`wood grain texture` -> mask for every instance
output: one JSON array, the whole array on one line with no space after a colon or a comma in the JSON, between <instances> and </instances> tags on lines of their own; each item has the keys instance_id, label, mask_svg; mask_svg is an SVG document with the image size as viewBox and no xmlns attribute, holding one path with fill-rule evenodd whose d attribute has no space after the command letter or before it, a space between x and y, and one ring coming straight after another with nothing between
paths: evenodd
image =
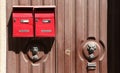
<instances>
[{"instance_id":1,"label":"wood grain texture","mask_svg":"<svg viewBox=\"0 0 120 73\"><path fill-rule=\"evenodd\" d=\"M20 56L19 58L21 59L17 59L21 61L20 62L18 65L20 66L19 69L20 69L19 72L22 73L30 73L31 70L29 68L29 63L27 59L25 59L24 55L21 51Z\"/></svg>"},{"instance_id":2,"label":"wood grain texture","mask_svg":"<svg viewBox=\"0 0 120 73\"><path fill-rule=\"evenodd\" d=\"M9 34L10 36L9 32L10 32L8 27L7 30L9 31L8 34L7 33L8 37L7 42L8 40L7 46L8 44L7 51L7 71L5 72L10 73L17 73L18 72L17 61L17 56L15 52L8 49L12 49L13 48L8 45L10 45L9 42L10 38ZM6 13L6 17L7 21L6 22L9 28L9 24L10 26L11 24L11 15L12 9L12 5L17 5L18 4L18 0L15 1L17 2L12 2L12 0L7 0L6 3L7 1L6 6L7 4L6 8L7 6L6 10L7 12ZM10 43L12 43L11 41ZM14 69L14 70L13 71L13 69Z\"/></svg>"},{"instance_id":3,"label":"wood grain texture","mask_svg":"<svg viewBox=\"0 0 120 73\"><path fill-rule=\"evenodd\" d=\"M86 65L85 61L86 62L83 58L82 55L81 57L79 51L82 51L81 45L86 39L87 41L87 17L88 19L87 15L88 11L87 13L87 0L76 0L76 73L86 73L87 71L85 67L87 67L84 65Z\"/></svg>"},{"instance_id":4,"label":"wood grain texture","mask_svg":"<svg viewBox=\"0 0 120 73\"><path fill-rule=\"evenodd\" d=\"M99 9L100 11L99 6L99 0L88 0L88 19L87 17L88 23L88 37L94 37L95 39L99 39L99 17L100 19L99 14Z\"/></svg>"},{"instance_id":5,"label":"wood grain texture","mask_svg":"<svg viewBox=\"0 0 120 73\"><path fill-rule=\"evenodd\" d=\"M76 3L76 53L77 51L76 58L76 63L77 61L76 65L77 69L76 67L76 73L82 72L80 73L107 73L107 63L106 59L107 60L106 56L107 52L106 53L107 49L108 48L101 48L102 52L103 50L104 49L104 52L106 52L101 54L105 56L99 59L94 61L98 64L97 65L96 70L92 70L90 71L86 69L85 69L87 65L87 61L85 57L83 56L82 49L81 45L87 40L92 39L100 41L99 43L101 43L103 47L105 46L103 45L107 46L106 41L107 37L106 33L107 35L107 27L106 29L107 23L106 24L107 20L107 16L106 18L107 14L107 10L106 5L107 7L107 1L103 0L105 1L95 0L77 0ZM103 64L105 65L103 68ZM106 8L101 8L104 7ZM101 39L102 37L102 41ZM101 24L102 23L104 24Z\"/></svg>"},{"instance_id":6,"label":"wood grain texture","mask_svg":"<svg viewBox=\"0 0 120 73\"><path fill-rule=\"evenodd\" d=\"M65 0L65 73L75 73L75 1L73 0Z\"/></svg>"},{"instance_id":7,"label":"wood grain texture","mask_svg":"<svg viewBox=\"0 0 120 73\"><path fill-rule=\"evenodd\" d=\"M65 44L64 42L65 38L64 40L65 36L64 37L65 33L65 21L64 14L65 16L65 12L64 8L65 10L64 5L65 7L64 2L66 0L56 0L56 25L57 23L56 28L56 73L66 73L64 72L65 70L64 64L65 62L64 63L65 56L64 58L65 54L64 55Z\"/></svg>"},{"instance_id":8,"label":"wood grain texture","mask_svg":"<svg viewBox=\"0 0 120 73\"><path fill-rule=\"evenodd\" d=\"M43 5L43 0L30 0L32 1L32 5L38 5L36 6Z\"/></svg>"},{"instance_id":9,"label":"wood grain texture","mask_svg":"<svg viewBox=\"0 0 120 73\"><path fill-rule=\"evenodd\" d=\"M55 0L44 0L43 4L44 2L44 5L55 5Z\"/></svg>"},{"instance_id":10,"label":"wood grain texture","mask_svg":"<svg viewBox=\"0 0 120 73\"><path fill-rule=\"evenodd\" d=\"M7 59L7 73L100 73L107 73L107 0L7 0L7 15L8 35L8 40ZM12 25L11 18L12 7L13 5L20 6L45 6L50 6L54 5L56 6L55 11L55 16L56 22L55 20L56 35L55 40L49 53L47 59L42 62L41 61L38 63L32 63L24 57L25 51L26 43L29 42L30 38L26 39L27 40L23 39L15 40L17 39L12 40L11 37L11 32L13 31L9 31L11 26L9 25ZM90 39L94 39L93 38L102 44L104 52L102 58L100 59L94 60L97 64L96 70L92 71L88 71L86 68L87 66L87 62L88 62L82 54L82 46L81 48L82 43ZM11 66L12 65L14 67L11 67ZM14 68L14 70L12 69L13 68Z\"/></svg>"},{"instance_id":11,"label":"wood grain texture","mask_svg":"<svg viewBox=\"0 0 120 73\"><path fill-rule=\"evenodd\" d=\"M100 27L99 25L100 31L100 40L104 45L103 44L104 48L104 52L105 50L104 56L105 54L104 58L100 61L100 66L101 70L100 68L101 73L107 73L107 68L108 70L107 65L108 67L107 58L107 47L108 49L107 44L107 32L108 34L107 29L107 0L100 0ZM106 65L105 66L105 64L106 64Z\"/></svg>"},{"instance_id":12,"label":"wood grain texture","mask_svg":"<svg viewBox=\"0 0 120 73\"><path fill-rule=\"evenodd\" d=\"M19 5L25 5L23 6L30 5L32 4L31 0L19 0Z\"/></svg>"}]
</instances>

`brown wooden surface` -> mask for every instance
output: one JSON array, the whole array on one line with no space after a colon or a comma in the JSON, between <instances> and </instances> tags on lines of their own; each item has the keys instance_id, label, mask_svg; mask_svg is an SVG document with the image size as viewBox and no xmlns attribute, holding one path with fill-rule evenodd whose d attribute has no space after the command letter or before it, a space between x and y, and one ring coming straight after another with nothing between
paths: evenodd
<instances>
[{"instance_id":1,"label":"brown wooden surface","mask_svg":"<svg viewBox=\"0 0 120 73\"><path fill-rule=\"evenodd\" d=\"M8 35L8 40L7 59L7 73L107 73L107 0L7 0L7 15ZM55 5L56 6L55 10L56 18L56 37L51 48L51 50L48 54L47 59L42 62L40 61L39 63L35 64L31 63L29 60L28 61L24 55L25 54L24 52L26 44L31 39L27 38L28 39L23 39L15 40L17 39L12 39L11 35L11 31L10 27L12 27L11 18L12 7L13 5L18 6L34 6L38 7L43 5L46 6L51 6ZM96 60L94 60L97 64L96 70L92 71L88 71L86 68L87 64L88 61L83 57L82 53L82 49L81 45L89 39L92 39L99 42L103 47L102 52L104 52L105 53L100 53L100 57L102 54L103 56Z\"/></svg>"},{"instance_id":2,"label":"brown wooden surface","mask_svg":"<svg viewBox=\"0 0 120 73\"><path fill-rule=\"evenodd\" d=\"M76 61L77 61L76 66L77 69L76 70L77 72L75 73L100 73L98 72L103 73L107 73L107 34L106 36L107 32L107 9L106 11L107 7L107 1L105 0L77 0L76 3L76 52L77 50ZM95 60L91 62L96 62L97 64L96 69L94 70L88 70L86 69L88 61L86 59L83 55L82 52L83 47L80 46L85 42L87 42L85 41L90 39L95 40L99 42L103 47L103 49L101 46L101 53L99 55L99 59L95 59Z\"/></svg>"}]
</instances>

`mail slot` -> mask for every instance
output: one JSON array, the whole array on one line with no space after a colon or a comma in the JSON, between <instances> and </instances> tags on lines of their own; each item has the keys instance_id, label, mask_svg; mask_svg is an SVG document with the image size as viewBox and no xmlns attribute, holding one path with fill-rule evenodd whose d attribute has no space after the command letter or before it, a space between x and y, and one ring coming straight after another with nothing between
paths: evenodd
<instances>
[{"instance_id":1,"label":"mail slot","mask_svg":"<svg viewBox=\"0 0 120 73\"><path fill-rule=\"evenodd\" d=\"M49 12L51 13L47 12L45 13L35 13L35 36L38 37L54 37L55 35L55 22L54 17L55 19L54 12Z\"/></svg>"},{"instance_id":2,"label":"mail slot","mask_svg":"<svg viewBox=\"0 0 120 73\"><path fill-rule=\"evenodd\" d=\"M34 36L33 33L33 17L32 12L26 12L28 11L24 12L13 12L12 19L13 17L13 37L33 37Z\"/></svg>"}]
</instances>

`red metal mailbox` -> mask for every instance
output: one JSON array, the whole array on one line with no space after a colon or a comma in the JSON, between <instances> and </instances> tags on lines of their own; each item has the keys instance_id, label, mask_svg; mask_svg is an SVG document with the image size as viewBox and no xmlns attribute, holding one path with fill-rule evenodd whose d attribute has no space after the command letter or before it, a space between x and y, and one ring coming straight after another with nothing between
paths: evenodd
<instances>
[{"instance_id":1,"label":"red metal mailbox","mask_svg":"<svg viewBox=\"0 0 120 73\"><path fill-rule=\"evenodd\" d=\"M41 12L36 12L35 15L35 36L38 37L55 37L55 15L54 11L45 11L46 9L43 10L43 12L41 8Z\"/></svg>"},{"instance_id":2,"label":"red metal mailbox","mask_svg":"<svg viewBox=\"0 0 120 73\"><path fill-rule=\"evenodd\" d=\"M34 33L33 28L33 15L31 11L29 12L26 11L22 12L16 11L12 13L14 14L12 16L13 20L13 37L33 37L34 36L33 31Z\"/></svg>"}]
</instances>

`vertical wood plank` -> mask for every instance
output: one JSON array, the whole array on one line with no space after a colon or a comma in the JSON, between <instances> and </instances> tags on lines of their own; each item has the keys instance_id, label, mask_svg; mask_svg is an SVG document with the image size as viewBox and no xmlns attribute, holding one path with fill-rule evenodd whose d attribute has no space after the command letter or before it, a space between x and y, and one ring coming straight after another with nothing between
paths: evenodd
<instances>
[{"instance_id":1,"label":"vertical wood plank","mask_svg":"<svg viewBox=\"0 0 120 73\"><path fill-rule=\"evenodd\" d=\"M100 25L100 40L104 43L106 48L107 48L107 0L100 0L100 22L101 20Z\"/></svg>"},{"instance_id":2,"label":"vertical wood plank","mask_svg":"<svg viewBox=\"0 0 120 73\"><path fill-rule=\"evenodd\" d=\"M44 73L43 68L43 64L39 63L40 64L32 64L32 71L31 69L32 72L30 73Z\"/></svg>"},{"instance_id":3,"label":"vertical wood plank","mask_svg":"<svg viewBox=\"0 0 120 73\"><path fill-rule=\"evenodd\" d=\"M65 13L64 15L65 11L63 10L65 10L64 6L66 6L64 4L65 0L56 0L56 57L57 55L56 60L56 73L65 73L64 70L65 70L64 67L65 69L64 64L64 58L65 60L64 53L65 44L64 41L64 35L65 33L64 34L65 29L64 25L65 26L64 20L65 22L65 17L64 19Z\"/></svg>"},{"instance_id":4,"label":"vertical wood plank","mask_svg":"<svg viewBox=\"0 0 120 73\"><path fill-rule=\"evenodd\" d=\"M32 5L43 5L43 0L30 0L32 1Z\"/></svg>"},{"instance_id":5,"label":"vertical wood plank","mask_svg":"<svg viewBox=\"0 0 120 73\"><path fill-rule=\"evenodd\" d=\"M75 1L73 0L65 0L65 73L75 73Z\"/></svg>"},{"instance_id":6,"label":"vertical wood plank","mask_svg":"<svg viewBox=\"0 0 120 73\"><path fill-rule=\"evenodd\" d=\"M7 50L7 73L18 73L18 70L17 63L18 65L17 60L17 56L15 52L9 49L13 49L13 47L9 47L8 45ZM16 0L16 2L11 1L13 0L7 0L7 9L6 7L7 14L6 12L7 16L7 25L9 26L13 25L11 23L11 15L12 9L12 5L17 5L18 4L18 0ZM11 39L12 38L8 37L7 41L9 42L11 40ZM7 35L9 36L9 32L12 32L8 30L10 29L8 28L7 30L8 34ZM9 45L11 45L10 43ZM12 43L12 42L11 41L11 43ZM12 66L12 67L11 68L11 66ZM13 71L13 69L14 69L14 70ZM8 40L9 40L9 41L8 41Z\"/></svg>"},{"instance_id":7,"label":"vertical wood plank","mask_svg":"<svg viewBox=\"0 0 120 73\"><path fill-rule=\"evenodd\" d=\"M50 69L51 67L50 73L55 73L55 68L56 70L55 66L56 60L55 59L56 55L55 54L56 50L54 49L56 49L55 44L56 46L56 42L54 42L53 46L50 53Z\"/></svg>"},{"instance_id":8,"label":"vertical wood plank","mask_svg":"<svg viewBox=\"0 0 120 73\"><path fill-rule=\"evenodd\" d=\"M12 0L14 6L15 5L19 5L19 1L17 0Z\"/></svg>"},{"instance_id":9,"label":"vertical wood plank","mask_svg":"<svg viewBox=\"0 0 120 73\"><path fill-rule=\"evenodd\" d=\"M104 52L105 50L104 56L105 54L104 58L100 61L100 67L101 73L107 73L107 68L108 70L107 65L107 0L100 0L100 22L101 20L100 24L100 28L99 26L100 30L100 41L103 42L101 43L105 45L103 45L104 47ZM110 39L109 38L109 40L110 40ZM105 64L106 64L106 65L105 66Z\"/></svg>"},{"instance_id":10,"label":"vertical wood plank","mask_svg":"<svg viewBox=\"0 0 120 73\"><path fill-rule=\"evenodd\" d=\"M88 0L88 37L94 37L95 39L99 39L99 0Z\"/></svg>"},{"instance_id":11,"label":"vertical wood plank","mask_svg":"<svg viewBox=\"0 0 120 73\"><path fill-rule=\"evenodd\" d=\"M20 60L19 58L20 62L19 64L20 68L19 67L20 71L19 69L20 73L30 73L30 71L31 71L29 66L31 66L27 63L29 63L28 60L26 60L23 53L21 51L20 56ZM18 71L18 73L19 73L19 72Z\"/></svg>"},{"instance_id":12,"label":"vertical wood plank","mask_svg":"<svg viewBox=\"0 0 120 73\"><path fill-rule=\"evenodd\" d=\"M44 5L55 5L55 0L44 0Z\"/></svg>"},{"instance_id":13,"label":"vertical wood plank","mask_svg":"<svg viewBox=\"0 0 120 73\"><path fill-rule=\"evenodd\" d=\"M14 52L7 52L7 73L17 73L17 67L16 56ZM11 66L12 66L12 67L11 68ZM13 71L13 69L14 69L14 70Z\"/></svg>"},{"instance_id":14,"label":"vertical wood plank","mask_svg":"<svg viewBox=\"0 0 120 73\"><path fill-rule=\"evenodd\" d=\"M76 0L76 73L87 73L86 66L87 65L85 60L84 59L80 54L83 54L78 51L81 51L82 53L81 43L82 45L83 41L85 41L87 38L87 17L88 19L87 12L87 0Z\"/></svg>"},{"instance_id":15,"label":"vertical wood plank","mask_svg":"<svg viewBox=\"0 0 120 73\"><path fill-rule=\"evenodd\" d=\"M19 4L22 5L26 6L27 5L31 5L31 0L19 0Z\"/></svg>"},{"instance_id":16,"label":"vertical wood plank","mask_svg":"<svg viewBox=\"0 0 120 73\"><path fill-rule=\"evenodd\" d=\"M50 54L49 52L47 60L44 62L44 73L48 73L49 72L50 73L50 70L53 68L50 68Z\"/></svg>"}]
</instances>

